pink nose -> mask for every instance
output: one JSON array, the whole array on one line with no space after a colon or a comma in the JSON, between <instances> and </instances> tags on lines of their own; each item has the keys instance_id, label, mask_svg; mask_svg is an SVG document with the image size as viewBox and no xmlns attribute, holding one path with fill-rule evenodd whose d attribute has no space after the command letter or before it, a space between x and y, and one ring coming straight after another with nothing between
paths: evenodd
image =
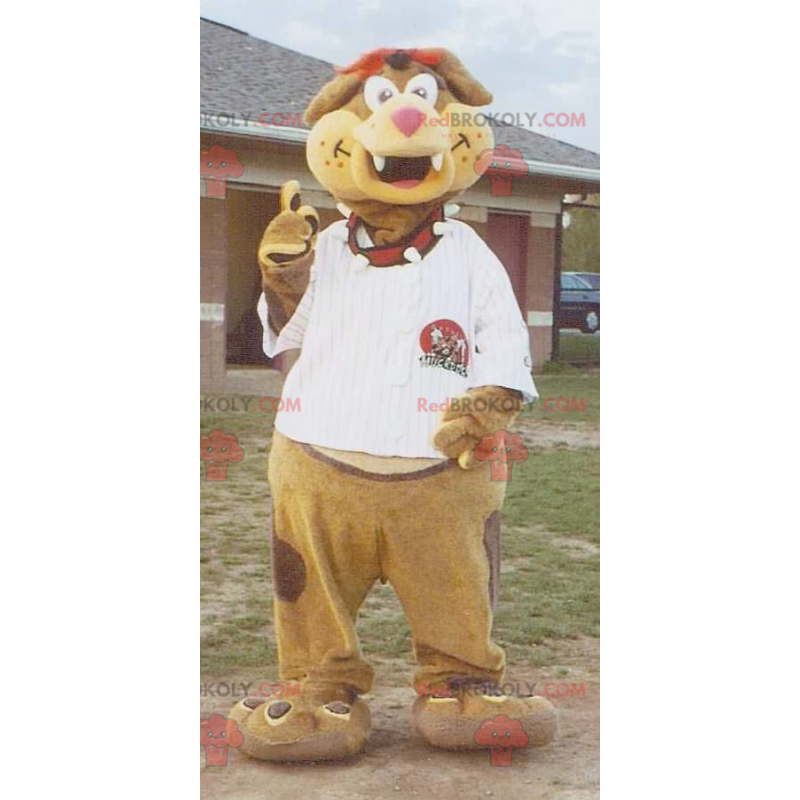
<instances>
[{"instance_id":1,"label":"pink nose","mask_svg":"<svg viewBox=\"0 0 800 800\"><path fill-rule=\"evenodd\" d=\"M395 111L391 114L391 118L396 126L406 137L410 137L420 126L425 116L422 112L415 108L410 106L405 106Z\"/></svg>"}]
</instances>

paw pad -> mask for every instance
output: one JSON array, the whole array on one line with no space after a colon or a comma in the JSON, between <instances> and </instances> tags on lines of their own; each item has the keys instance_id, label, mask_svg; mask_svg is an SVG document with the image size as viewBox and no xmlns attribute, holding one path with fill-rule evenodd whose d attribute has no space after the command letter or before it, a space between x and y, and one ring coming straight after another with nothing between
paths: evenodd
<instances>
[{"instance_id":1,"label":"paw pad","mask_svg":"<svg viewBox=\"0 0 800 800\"><path fill-rule=\"evenodd\" d=\"M269 705L267 712L268 718L275 720L279 719L286 715L291 709L291 704L285 701L279 701Z\"/></svg>"}]
</instances>

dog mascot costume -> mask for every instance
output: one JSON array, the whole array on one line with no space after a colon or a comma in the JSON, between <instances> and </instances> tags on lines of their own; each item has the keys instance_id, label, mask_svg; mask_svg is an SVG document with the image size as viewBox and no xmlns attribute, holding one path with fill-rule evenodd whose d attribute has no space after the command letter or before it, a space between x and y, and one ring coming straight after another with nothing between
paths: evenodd
<instances>
[{"instance_id":1,"label":"dog mascot costume","mask_svg":"<svg viewBox=\"0 0 800 800\"><path fill-rule=\"evenodd\" d=\"M493 146L492 130L478 109L492 97L448 50L375 50L341 71L313 99L306 111L308 164L316 179L333 194L346 218L320 232L317 211L301 203L298 183L292 180L281 189L281 213L268 224L257 253L265 289L259 305L267 355L302 348L284 386L285 409L278 413L268 472L273 501L272 559L275 621L281 678L291 684L283 699L245 698L230 713L244 734L243 751L264 760L299 761L341 758L361 751L368 737L371 712L359 696L372 690L373 671L362 655L354 626L359 609L375 580L391 582L409 619L416 661L414 723L430 746L478 750L474 735L482 722L502 713L521 722L532 745L546 745L556 732L555 710L543 697L507 697L498 690L504 674L504 652L489 639L498 578L499 514L507 484L494 480L473 451L483 437L508 428L524 404L535 398L527 331L503 266L469 225L450 219L450 201L478 180L474 165L482 151ZM442 415L427 410L427 402L445 405Z\"/></svg>"}]
</instances>

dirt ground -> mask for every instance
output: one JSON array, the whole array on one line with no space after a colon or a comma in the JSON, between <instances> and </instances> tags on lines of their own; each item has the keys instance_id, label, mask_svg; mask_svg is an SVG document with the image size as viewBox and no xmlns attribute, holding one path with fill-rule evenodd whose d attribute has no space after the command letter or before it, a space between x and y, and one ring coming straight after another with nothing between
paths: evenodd
<instances>
[{"instance_id":1,"label":"dirt ground","mask_svg":"<svg viewBox=\"0 0 800 800\"><path fill-rule=\"evenodd\" d=\"M372 733L366 750L358 756L337 762L292 765L272 764L257 761L235 751L229 751L227 767L205 767L205 756L201 753L201 798L235 798L243 800L268 797L277 800L304 800L311 797L332 800L366 800L370 798L540 798L544 800L587 800L599 797L599 649L597 640L588 638L566 644L562 668L569 676L557 680L584 685L586 695L553 699L559 714L559 734L552 744L542 749L528 748L513 752L511 767L491 767L489 752L455 753L430 749L412 728L409 712L414 695L410 689L380 687L381 672L377 677L375 693L365 697L373 713ZM536 682L539 687L551 677L553 671L519 670L508 677L513 682ZM213 706L207 701L202 707L203 717L215 712L226 715L232 704L222 698Z\"/></svg>"},{"instance_id":2,"label":"dirt ground","mask_svg":"<svg viewBox=\"0 0 800 800\"><path fill-rule=\"evenodd\" d=\"M600 447L600 437L599 430L594 426L577 423L570 425L556 424L541 420L521 419L514 424L513 432L519 433L530 446L541 447L563 447L569 449L574 449L584 447Z\"/></svg>"}]
</instances>

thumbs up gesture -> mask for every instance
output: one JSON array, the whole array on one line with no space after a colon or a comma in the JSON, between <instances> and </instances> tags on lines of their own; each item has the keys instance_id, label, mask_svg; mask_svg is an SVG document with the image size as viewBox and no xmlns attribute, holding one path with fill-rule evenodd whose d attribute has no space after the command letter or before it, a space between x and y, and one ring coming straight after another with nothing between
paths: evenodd
<instances>
[{"instance_id":1,"label":"thumbs up gesture","mask_svg":"<svg viewBox=\"0 0 800 800\"><path fill-rule=\"evenodd\" d=\"M267 226L258 249L258 261L263 271L268 271L272 268L290 264L312 253L319 229L319 216L312 206L302 204L299 183L293 180L282 185L280 196L280 212Z\"/></svg>"}]
</instances>

